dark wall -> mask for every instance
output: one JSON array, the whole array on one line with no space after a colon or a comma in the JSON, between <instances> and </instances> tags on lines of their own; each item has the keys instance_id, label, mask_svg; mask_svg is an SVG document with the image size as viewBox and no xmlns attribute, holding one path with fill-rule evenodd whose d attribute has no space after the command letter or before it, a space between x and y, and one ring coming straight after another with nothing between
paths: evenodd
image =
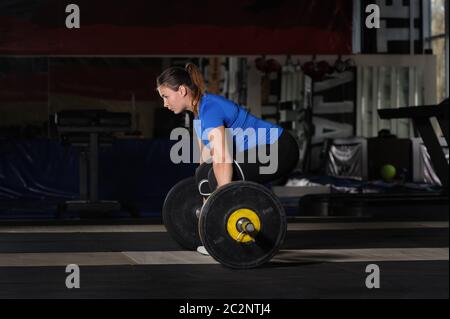
<instances>
[{"instance_id":1,"label":"dark wall","mask_svg":"<svg viewBox=\"0 0 450 319\"><path fill-rule=\"evenodd\" d=\"M352 0L280 0L276 1L262 0L237 0L219 1L197 0L176 0L155 2L144 0L115 1L107 0L90 1L86 0L67 1L53 0L29 1L21 0L0 1L0 54L93 54L97 55L116 54L159 54L223 54L322 54L351 53ZM69 29L65 28L66 4L75 3L80 7L81 29Z\"/></svg>"}]
</instances>

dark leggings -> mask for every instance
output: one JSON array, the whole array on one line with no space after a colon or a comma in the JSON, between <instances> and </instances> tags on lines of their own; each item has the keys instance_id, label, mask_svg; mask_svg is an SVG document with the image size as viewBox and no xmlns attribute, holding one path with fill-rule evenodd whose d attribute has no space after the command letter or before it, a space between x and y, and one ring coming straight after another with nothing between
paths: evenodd
<instances>
[{"instance_id":1,"label":"dark leggings","mask_svg":"<svg viewBox=\"0 0 450 319\"><path fill-rule=\"evenodd\" d=\"M259 183L265 183L285 178L296 167L299 157L299 150L297 142L291 134L285 129L279 138L276 142L278 149L278 156L271 154L271 150L270 145L261 145L257 146L256 151L263 147L266 155L271 157L275 156L278 160L278 165L274 172L266 173L261 173L261 169L268 166L270 163L261 163L257 155L256 158L256 163L249 161L249 149L235 156L234 157L232 181L243 180L243 179ZM202 194L207 194L212 193L217 187L217 182L212 167L212 163L203 163L196 169L196 181ZM238 159L244 158L243 162ZM255 149L250 151L255 151Z\"/></svg>"}]
</instances>

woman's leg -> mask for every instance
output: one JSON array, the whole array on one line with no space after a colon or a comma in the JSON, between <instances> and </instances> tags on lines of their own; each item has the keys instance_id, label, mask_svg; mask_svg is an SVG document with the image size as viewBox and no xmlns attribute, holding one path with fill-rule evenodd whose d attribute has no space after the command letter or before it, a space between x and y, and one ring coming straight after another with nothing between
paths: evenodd
<instances>
[{"instance_id":1,"label":"woman's leg","mask_svg":"<svg viewBox=\"0 0 450 319\"><path fill-rule=\"evenodd\" d=\"M245 161L241 163L241 167L244 173L246 180L248 180L260 183L264 183L280 179L288 176L288 174L294 170L297 165L299 157L299 147L294 137L286 130L284 130L277 142L273 145L268 145L258 146L259 148L263 146L264 155L269 159L269 163L261 163L261 159L257 159L256 163L249 162L247 158L249 151L245 151L244 154ZM275 164L275 168L271 167ZM250 150L254 152L256 150Z\"/></svg>"}]
</instances>

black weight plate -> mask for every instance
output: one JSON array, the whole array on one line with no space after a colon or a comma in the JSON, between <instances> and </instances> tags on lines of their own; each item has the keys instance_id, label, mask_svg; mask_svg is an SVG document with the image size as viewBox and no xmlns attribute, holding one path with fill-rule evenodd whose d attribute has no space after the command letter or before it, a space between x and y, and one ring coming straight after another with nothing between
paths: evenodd
<instances>
[{"instance_id":1,"label":"black weight plate","mask_svg":"<svg viewBox=\"0 0 450 319\"><path fill-rule=\"evenodd\" d=\"M198 232L198 219L196 215L196 209L201 208L203 201L202 197L198 191L196 182L194 177L190 177L179 182L170 190L165 199L162 214L164 224L168 232L175 241L182 247L188 250L196 250L201 244L200 238Z\"/></svg>"},{"instance_id":2,"label":"black weight plate","mask_svg":"<svg viewBox=\"0 0 450 319\"><path fill-rule=\"evenodd\" d=\"M242 181L237 181L226 185L216 190L208 199L203 207L199 222L199 234L204 246L211 256L223 265L232 268L242 269L258 267L271 259L277 252L284 240L286 232L286 216L284 210L277 197L265 187L257 183ZM252 209L259 217L261 224L261 229L255 238L255 242L242 243L238 242L229 235L227 229L227 222L230 215L235 211L242 208Z\"/></svg>"}]
</instances>

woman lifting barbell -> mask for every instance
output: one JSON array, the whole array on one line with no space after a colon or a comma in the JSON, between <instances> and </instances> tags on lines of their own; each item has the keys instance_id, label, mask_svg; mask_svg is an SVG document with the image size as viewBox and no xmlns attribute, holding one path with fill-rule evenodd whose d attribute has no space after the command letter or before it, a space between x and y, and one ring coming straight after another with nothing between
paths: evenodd
<instances>
[{"instance_id":1,"label":"woman lifting barbell","mask_svg":"<svg viewBox=\"0 0 450 319\"><path fill-rule=\"evenodd\" d=\"M265 183L285 178L296 167L299 156L298 144L292 135L286 130L279 126L256 117L243 107L221 96L207 93L203 77L199 69L193 63L188 63L185 68L177 67L171 67L162 72L157 79L157 89L164 102L164 106L176 114L186 111L194 113L194 128L199 141L200 153L200 164L196 171L196 180L202 195L207 196L217 188L237 180L245 180L260 183ZM209 161L204 154L210 152ZM199 252L204 252L204 248L198 248Z\"/></svg>"}]
</instances>

